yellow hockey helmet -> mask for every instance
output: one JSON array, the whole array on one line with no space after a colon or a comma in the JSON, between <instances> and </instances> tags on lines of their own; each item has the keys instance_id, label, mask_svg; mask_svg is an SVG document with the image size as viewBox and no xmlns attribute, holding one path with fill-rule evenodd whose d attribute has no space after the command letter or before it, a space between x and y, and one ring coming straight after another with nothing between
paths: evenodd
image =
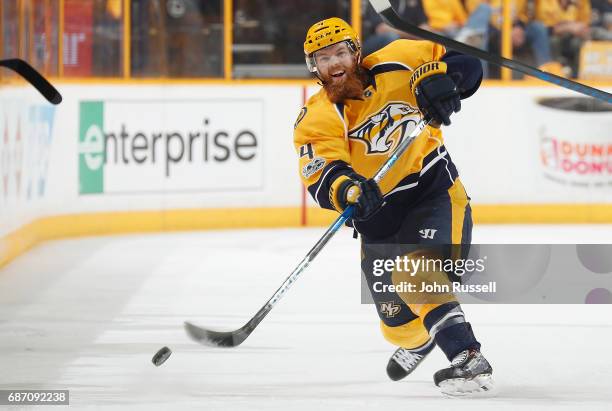
<instances>
[{"instance_id":1,"label":"yellow hockey helmet","mask_svg":"<svg viewBox=\"0 0 612 411\"><path fill-rule=\"evenodd\" d=\"M360 51L361 47L359 38L355 30L345 21L337 17L333 17L318 22L311 26L307 32L304 44L304 51L307 65L310 72L316 73L317 71L314 55L315 52L331 45L345 41L352 53L356 53Z\"/></svg>"}]
</instances>

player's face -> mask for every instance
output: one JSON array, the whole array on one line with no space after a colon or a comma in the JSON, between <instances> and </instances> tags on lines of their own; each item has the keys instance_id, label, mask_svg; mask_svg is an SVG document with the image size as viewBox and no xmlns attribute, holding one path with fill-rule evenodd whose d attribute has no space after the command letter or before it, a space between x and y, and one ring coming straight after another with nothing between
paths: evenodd
<instances>
[{"instance_id":1,"label":"player's face","mask_svg":"<svg viewBox=\"0 0 612 411\"><path fill-rule=\"evenodd\" d=\"M318 71L320 75L325 82L329 82L333 84L340 84L346 81L347 77L355 70L355 58L344 41L327 47L320 50L315 53L315 60Z\"/></svg>"}]
</instances>

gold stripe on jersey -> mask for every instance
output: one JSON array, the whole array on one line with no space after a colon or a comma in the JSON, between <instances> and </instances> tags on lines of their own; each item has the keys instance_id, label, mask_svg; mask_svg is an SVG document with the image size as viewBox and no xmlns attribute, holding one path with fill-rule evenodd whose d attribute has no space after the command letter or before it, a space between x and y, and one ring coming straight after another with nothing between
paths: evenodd
<instances>
[{"instance_id":1,"label":"gold stripe on jersey","mask_svg":"<svg viewBox=\"0 0 612 411\"><path fill-rule=\"evenodd\" d=\"M451 236L452 244L462 244L463 228L465 215L469 202L468 197L464 187L459 179L456 179L454 184L447 190L451 201L451 212L452 232ZM459 247L453 247L453 252L457 253L460 251ZM460 258L460 255L453 255L453 258Z\"/></svg>"},{"instance_id":2,"label":"gold stripe on jersey","mask_svg":"<svg viewBox=\"0 0 612 411\"><path fill-rule=\"evenodd\" d=\"M294 144L300 156L299 164L300 174L306 186L319 205L325 208L334 208L329 199L329 191L333 180L352 171L370 179L389 156L400 140L410 133L421 118L414 95L409 84L414 69L430 61L439 61L445 52L444 47L427 41L402 40L395 41L364 59L361 66L370 71L374 80L366 89L362 99L350 99L340 104L332 104L323 88L308 100L294 131ZM412 174L418 175L424 166L423 160L444 143L439 129L429 127L413 143L379 184L384 195L397 186L404 178Z\"/></svg>"}]
</instances>

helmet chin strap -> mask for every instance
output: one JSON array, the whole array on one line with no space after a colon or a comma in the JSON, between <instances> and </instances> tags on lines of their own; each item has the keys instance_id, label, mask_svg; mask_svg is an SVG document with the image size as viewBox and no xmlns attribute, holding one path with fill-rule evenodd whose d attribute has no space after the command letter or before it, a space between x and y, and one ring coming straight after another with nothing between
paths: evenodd
<instances>
[{"instance_id":1,"label":"helmet chin strap","mask_svg":"<svg viewBox=\"0 0 612 411\"><path fill-rule=\"evenodd\" d=\"M323 86L327 84L318 73L318 71L313 73L317 78L319 81L317 83L318 85Z\"/></svg>"},{"instance_id":2,"label":"helmet chin strap","mask_svg":"<svg viewBox=\"0 0 612 411\"><path fill-rule=\"evenodd\" d=\"M323 80L324 79L320 76L318 68L315 63L314 67L314 71L310 72L319 80L317 83L318 85L323 86L327 84L327 82ZM314 52L313 55L314 57Z\"/></svg>"}]
</instances>

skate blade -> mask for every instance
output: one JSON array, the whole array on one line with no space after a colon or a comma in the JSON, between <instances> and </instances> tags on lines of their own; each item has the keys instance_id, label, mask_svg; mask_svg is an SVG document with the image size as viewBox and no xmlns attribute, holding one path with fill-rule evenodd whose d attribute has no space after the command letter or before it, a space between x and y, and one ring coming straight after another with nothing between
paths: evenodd
<instances>
[{"instance_id":1,"label":"skate blade","mask_svg":"<svg viewBox=\"0 0 612 411\"><path fill-rule=\"evenodd\" d=\"M454 398L461 397L488 397L495 396L496 393L494 381L491 374L483 374L477 376L472 379L464 379L460 378L452 379L440 382L439 386L443 395Z\"/></svg>"}]
</instances>

